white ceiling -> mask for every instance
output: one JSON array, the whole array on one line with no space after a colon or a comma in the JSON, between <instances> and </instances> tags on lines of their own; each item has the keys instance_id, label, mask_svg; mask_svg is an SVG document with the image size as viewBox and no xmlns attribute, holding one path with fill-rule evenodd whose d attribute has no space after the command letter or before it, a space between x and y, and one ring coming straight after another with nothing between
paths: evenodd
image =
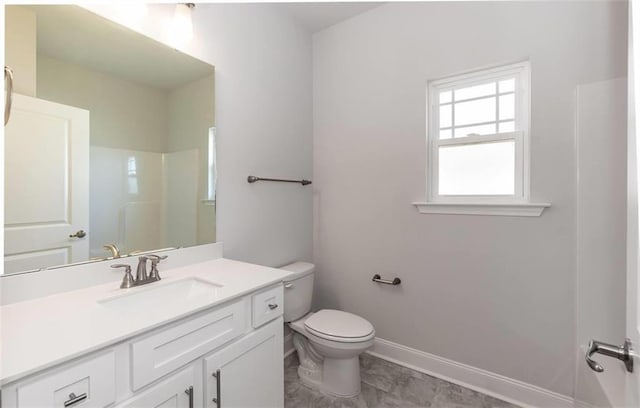
<instances>
[{"instance_id":1,"label":"white ceiling","mask_svg":"<svg viewBox=\"0 0 640 408\"><path fill-rule=\"evenodd\" d=\"M210 75L215 70L212 66L90 12L80 7L67 5L35 5L30 7L37 13L37 53L112 75L131 81L162 89L171 90L197 79Z\"/></svg>"},{"instance_id":2,"label":"white ceiling","mask_svg":"<svg viewBox=\"0 0 640 408\"><path fill-rule=\"evenodd\" d=\"M280 6L290 15L311 33L314 33L383 4L382 2L342 2L338 3L281 3Z\"/></svg>"}]
</instances>

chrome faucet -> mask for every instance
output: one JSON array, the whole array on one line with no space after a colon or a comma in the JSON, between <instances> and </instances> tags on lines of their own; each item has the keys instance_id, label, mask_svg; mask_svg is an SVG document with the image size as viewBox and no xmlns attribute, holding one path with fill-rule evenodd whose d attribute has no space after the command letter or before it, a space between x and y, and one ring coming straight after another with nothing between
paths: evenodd
<instances>
[{"instance_id":1,"label":"chrome faucet","mask_svg":"<svg viewBox=\"0 0 640 408\"><path fill-rule=\"evenodd\" d=\"M135 286L139 286L161 280L157 266L161 261L167 258L167 256L160 256L153 254L148 255L139 257L139 260L136 273L136 277L134 278L131 273L131 266L124 264L117 264L111 265L111 268L125 268L125 273L120 288L130 288ZM146 265L148 260L151 260L152 266L151 273L147 275Z\"/></svg>"},{"instance_id":2,"label":"chrome faucet","mask_svg":"<svg viewBox=\"0 0 640 408\"><path fill-rule=\"evenodd\" d=\"M118 248L115 244L107 244L103 246L103 248L110 252L111 252L111 254L114 259L119 258L121 257L120 252Z\"/></svg>"},{"instance_id":3,"label":"chrome faucet","mask_svg":"<svg viewBox=\"0 0 640 408\"><path fill-rule=\"evenodd\" d=\"M136 282L142 282L140 283L136 283L139 285L146 282L148 279L148 277L146 269L146 265L148 258L149 257L143 256L142 256L138 258L139 260L136 273Z\"/></svg>"}]
</instances>

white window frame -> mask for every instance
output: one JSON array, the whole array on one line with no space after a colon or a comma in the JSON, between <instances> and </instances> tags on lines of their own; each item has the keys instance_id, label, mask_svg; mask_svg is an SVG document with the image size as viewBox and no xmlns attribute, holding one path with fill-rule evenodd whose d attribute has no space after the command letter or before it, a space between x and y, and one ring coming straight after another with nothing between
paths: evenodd
<instances>
[{"instance_id":1,"label":"white window frame","mask_svg":"<svg viewBox=\"0 0 640 408\"><path fill-rule=\"evenodd\" d=\"M536 204L530 202L530 65L528 61L478 70L430 81L427 88L427 201L423 203L414 203L421 213L461 214L512 215L540 215L548 203ZM444 146L461 146L480 143L501 142L500 141L513 140L515 144L514 195L438 195L439 147ZM453 137L455 121L452 125L452 137L448 139L440 139L439 112L440 107L439 94L442 92L515 77L515 103L514 120L517 126L514 132L477 135L455 138ZM491 123L507 122L512 120L499 120L498 112L496 112L496 121ZM500 105L496 100L496 111ZM497 89L496 97L501 94ZM452 111L454 106L452 97Z\"/></svg>"}]
</instances>

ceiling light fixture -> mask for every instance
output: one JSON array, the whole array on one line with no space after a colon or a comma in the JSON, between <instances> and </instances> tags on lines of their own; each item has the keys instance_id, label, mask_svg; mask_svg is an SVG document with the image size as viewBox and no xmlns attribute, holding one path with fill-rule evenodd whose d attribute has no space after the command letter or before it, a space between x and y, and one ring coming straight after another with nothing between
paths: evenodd
<instances>
[{"instance_id":1,"label":"ceiling light fixture","mask_svg":"<svg viewBox=\"0 0 640 408\"><path fill-rule=\"evenodd\" d=\"M183 47L189 43L193 37L192 14L192 9L196 7L194 3L181 3L176 5L171 26L171 41L173 46L177 48Z\"/></svg>"}]
</instances>

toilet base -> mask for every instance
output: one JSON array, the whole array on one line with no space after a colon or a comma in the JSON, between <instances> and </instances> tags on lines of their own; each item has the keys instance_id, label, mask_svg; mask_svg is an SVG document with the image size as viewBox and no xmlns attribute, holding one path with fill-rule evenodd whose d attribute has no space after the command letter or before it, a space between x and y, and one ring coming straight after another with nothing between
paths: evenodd
<instances>
[{"instance_id":1,"label":"toilet base","mask_svg":"<svg viewBox=\"0 0 640 408\"><path fill-rule=\"evenodd\" d=\"M361 385L359 361L359 355L351 357L338 359L325 357L324 359L314 348L312 344L305 337L295 332L293 340L294 346L298 354L300 365L297 371L302 383L312 388L317 389L322 392L337 397L348 398L358 396L361 390Z\"/></svg>"},{"instance_id":2,"label":"toilet base","mask_svg":"<svg viewBox=\"0 0 640 408\"><path fill-rule=\"evenodd\" d=\"M298 374L302 383L312 388L317 389L324 393L337 397L347 398L354 397L360 394L361 390L361 385L359 371L359 360L358 357L344 360L339 360L325 359L322 369L318 369L314 370L306 368L301 364L298 368ZM354 376L353 369L354 364L358 369L358 373Z\"/></svg>"}]
</instances>

